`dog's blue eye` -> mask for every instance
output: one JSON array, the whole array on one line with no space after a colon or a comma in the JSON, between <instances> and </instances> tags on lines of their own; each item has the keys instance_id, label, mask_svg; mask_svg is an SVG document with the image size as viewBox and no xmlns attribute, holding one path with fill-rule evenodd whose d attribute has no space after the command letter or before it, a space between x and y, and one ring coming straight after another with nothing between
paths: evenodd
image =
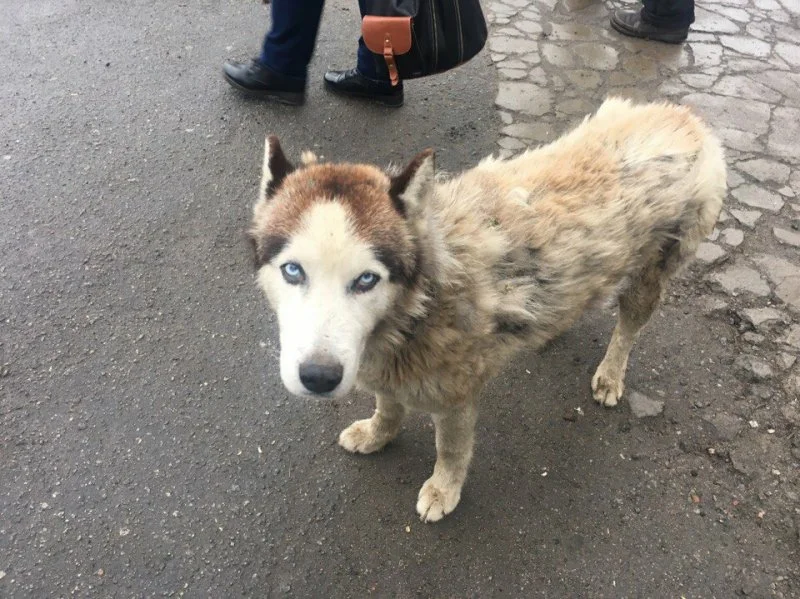
<instances>
[{"instance_id":1,"label":"dog's blue eye","mask_svg":"<svg viewBox=\"0 0 800 599\"><path fill-rule=\"evenodd\" d=\"M290 262L281 266L281 271L283 276L287 283L294 285L302 284L305 280L305 274L301 266L296 263Z\"/></svg>"},{"instance_id":2,"label":"dog's blue eye","mask_svg":"<svg viewBox=\"0 0 800 599\"><path fill-rule=\"evenodd\" d=\"M369 291L375 287L380 280L380 276L371 272L365 272L358 277L353 283L352 287L354 291L362 293Z\"/></svg>"}]
</instances>

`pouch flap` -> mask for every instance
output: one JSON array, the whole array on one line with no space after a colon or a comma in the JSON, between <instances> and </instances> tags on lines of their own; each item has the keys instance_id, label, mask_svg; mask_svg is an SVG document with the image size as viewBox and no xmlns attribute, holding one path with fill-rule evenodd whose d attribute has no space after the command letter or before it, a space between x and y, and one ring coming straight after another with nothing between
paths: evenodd
<instances>
[{"instance_id":1,"label":"pouch flap","mask_svg":"<svg viewBox=\"0 0 800 599\"><path fill-rule=\"evenodd\" d=\"M411 17L388 17L368 15L362 19L362 36L368 49L375 54L384 55L388 50L395 55L405 54L410 51L412 42L411 25Z\"/></svg>"}]
</instances>

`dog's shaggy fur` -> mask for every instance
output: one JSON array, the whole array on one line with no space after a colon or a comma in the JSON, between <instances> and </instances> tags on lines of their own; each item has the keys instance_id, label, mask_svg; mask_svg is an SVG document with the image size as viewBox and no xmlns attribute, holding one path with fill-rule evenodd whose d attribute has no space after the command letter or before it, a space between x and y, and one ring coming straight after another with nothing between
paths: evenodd
<instances>
[{"instance_id":1,"label":"dog's shaggy fur","mask_svg":"<svg viewBox=\"0 0 800 599\"><path fill-rule=\"evenodd\" d=\"M259 281L280 318L282 378L292 392L308 395L308 365L342 381L330 395L347 392L354 383L376 394L377 407L371 418L355 422L341 433L339 443L350 452L370 453L380 449L396 436L406 409L429 411L435 421L437 458L434 471L419 493L417 510L423 520L436 522L457 506L472 454L476 407L482 386L523 346L539 347L567 329L593 301L618 297L619 318L606 353L590 384L597 403L614 407L623 393L627 357L638 333L655 309L668 278L692 257L700 241L712 231L726 192L724 156L719 142L687 108L665 104L635 105L613 98L570 133L555 142L506 161L490 158L457 177L436 181L432 151L423 152L401 173L393 176L368 165L320 164L310 155L297 170L286 160L275 137L268 140L261 191L251 231L259 262ZM288 285L280 270L288 263L302 265L305 279ZM375 287L363 293L351 284L364 271L381 279Z\"/></svg>"}]
</instances>

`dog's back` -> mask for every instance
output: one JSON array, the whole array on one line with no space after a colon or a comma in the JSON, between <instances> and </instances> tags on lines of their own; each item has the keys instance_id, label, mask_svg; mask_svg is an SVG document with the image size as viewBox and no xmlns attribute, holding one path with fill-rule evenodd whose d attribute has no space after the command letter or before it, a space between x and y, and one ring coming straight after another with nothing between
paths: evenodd
<instances>
[{"instance_id":1,"label":"dog's back","mask_svg":"<svg viewBox=\"0 0 800 599\"><path fill-rule=\"evenodd\" d=\"M663 104L635 106L624 100L606 100L597 113L560 140L510 160L488 159L461 177L445 185L440 196L442 218L451 222L481 218L496 237L481 242L479 249L466 249L463 254L482 254L479 265L493 264L499 311L528 312L533 326L524 327L519 323L509 328L526 332L527 342L542 343L566 329L593 300L607 298L650 267L658 270L666 278L693 256L700 241L713 230L725 193L725 164L721 146L707 128L685 107ZM452 245L458 248L461 224L449 227Z\"/></svg>"}]
</instances>

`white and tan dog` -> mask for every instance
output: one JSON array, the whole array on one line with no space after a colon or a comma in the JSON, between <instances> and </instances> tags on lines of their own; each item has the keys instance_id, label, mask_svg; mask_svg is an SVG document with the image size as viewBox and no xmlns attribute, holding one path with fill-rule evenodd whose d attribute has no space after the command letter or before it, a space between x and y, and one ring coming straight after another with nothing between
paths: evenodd
<instances>
[{"instance_id":1,"label":"white and tan dog","mask_svg":"<svg viewBox=\"0 0 800 599\"><path fill-rule=\"evenodd\" d=\"M604 358L590 383L597 403L614 407L622 394L628 355L640 328L647 322L669 277L692 257L700 241L712 231L726 193L726 169L721 145L688 108L664 104L636 105L611 98L590 118L560 140L507 161L489 158L457 177L439 181L435 176L433 152L422 152L398 175L368 165L318 163L313 155L305 155L299 169L288 163L276 138L267 139L261 190L251 230L258 263L258 280L278 316L281 348L280 369L285 388L296 395L340 397L356 386L376 394L376 409L371 418L354 423L342 432L338 443L350 452L377 452L398 434L406 410L431 412L435 424L437 459L433 473L420 490L416 509L424 521L437 521L457 507L471 458L478 397L483 386L522 346L541 346L566 329L595 301L618 297L619 319Z\"/></svg>"}]
</instances>

